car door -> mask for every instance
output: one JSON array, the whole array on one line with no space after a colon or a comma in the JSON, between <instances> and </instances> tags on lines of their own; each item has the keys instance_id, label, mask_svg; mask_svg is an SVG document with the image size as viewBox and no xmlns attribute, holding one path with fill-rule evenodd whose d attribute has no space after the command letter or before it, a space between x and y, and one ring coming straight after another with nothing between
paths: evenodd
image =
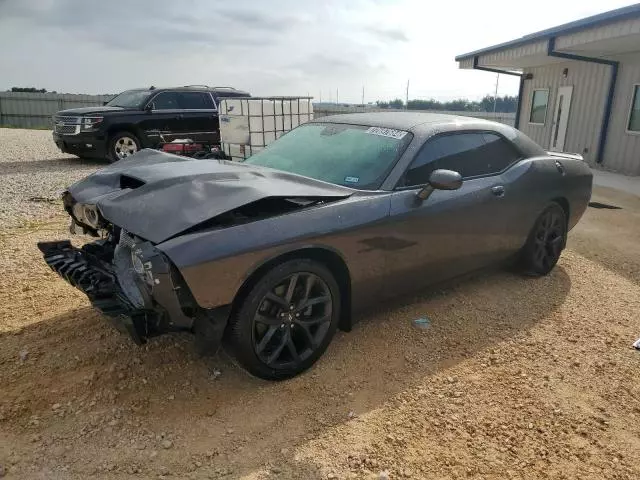
<instances>
[{"instance_id":1,"label":"car door","mask_svg":"<svg viewBox=\"0 0 640 480\"><path fill-rule=\"evenodd\" d=\"M179 101L182 111L184 126L187 138L191 138L195 141L208 144L215 144L219 143L219 127L217 110L211 94L204 91L181 91L179 94Z\"/></svg>"},{"instance_id":2,"label":"car door","mask_svg":"<svg viewBox=\"0 0 640 480\"><path fill-rule=\"evenodd\" d=\"M477 132L463 132L435 136L426 142L410 164L399 186L392 195L390 210L390 227L398 241L406 247L389 252L386 261L386 293L390 296L442 281L486 266L508 256L507 243L503 235L506 231L508 190L503 183L502 172L518 159L519 153L515 151L501 152L494 142L504 139L495 133ZM436 168L458 171L464 179L459 190L436 190L423 202L416 195L427 183L430 175Z\"/></svg>"},{"instance_id":3,"label":"car door","mask_svg":"<svg viewBox=\"0 0 640 480\"><path fill-rule=\"evenodd\" d=\"M140 127L144 132L146 136L152 139L157 138L160 142L160 134L167 142L185 135L186 131L186 126L183 117L183 113L179 103L179 98L177 92L165 91L159 93L150 99L150 108L146 108L146 114L144 118L140 123Z\"/></svg>"}]
</instances>

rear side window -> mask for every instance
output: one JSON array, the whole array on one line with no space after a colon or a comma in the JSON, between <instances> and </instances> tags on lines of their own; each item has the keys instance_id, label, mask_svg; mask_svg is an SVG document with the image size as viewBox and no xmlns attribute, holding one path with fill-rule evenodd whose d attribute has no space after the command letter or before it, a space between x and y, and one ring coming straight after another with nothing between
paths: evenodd
<instances>
[{"instance_id":1,"label":"rear side window","mask_svg":"<svg viewBox=\"0 0 640 480\"><path fill-rule=\"evenodd\" d=\"M152 99L154 110L180 109L178 98L178 94L175 92L162 92Z\"/></svg>"},{"instance_id":2,"label":"rear side window","mask_svg":"<svg viewBox=\"0 0 640 480\"><path fill-rule=\"evenodd\" d=\"M481 175L501 172L513 163L519 160L522 156L511 143L499 135L491 133L483 133L483 138L485 141L485 146L482 148L479 168L483 168L486 173L482 173Z\"/></svg>"},{"instance_id":3,"label":"rear side window","mask_svg":"<svg viewBox=\"0 0 640 480\"><path fill-rule=\"evenodd\" d=\"M520 155L512 145L499 135L491 133L473 132L438 136L428 141L419 152L407 171L404 186L423 185L428 183L430 173L437 169L446 169L459 172L465 178L497 174L519 159Z\"/></svg>"},{"instance_id":4,"label":"rear side window","mask_svg":"<svg viewBox=\"0 0 640 480\"><path fill-rule=\"evenodd\" d=\"M179 92L179 99L181 108L186 109L195 109L197 110L202 109L206 109L213 110L215 107L212 99L210 94L203 92Z\"/></svg>"}]
</instances>

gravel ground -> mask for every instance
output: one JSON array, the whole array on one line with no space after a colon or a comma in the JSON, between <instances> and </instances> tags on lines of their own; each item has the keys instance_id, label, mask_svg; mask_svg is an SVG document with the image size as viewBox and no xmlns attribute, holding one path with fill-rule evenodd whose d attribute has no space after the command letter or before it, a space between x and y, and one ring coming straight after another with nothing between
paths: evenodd
<instances>
[{"instance_id":1,"label":"gravel ground","mask_svg":"<svg viewBox=\"0 0 640 480\"><path fill-rule=\"evenodd\" d=\"M89 161L61 153L54 143L50 131L0 128L0 174L3 182L0 191L0 228L17 226L36 218L41 218L60 213L60 195L67 186L99 168L105 164L97 161Z\"/></svg>"},{"instance_id":2,"label":"gravel ground","mask_svg":"<svg viewBox=\"0 0 640 480\"><path fill-rule=\"evenodd\" d=\"M640 332L640 199L599 188L593 199L622 209L589 209L579 226L571 232L569 247L550 276L533 280L505 272L482 275L447 289L386 306L361 321L351 333L339 333L318 365L303 375L287 382L269 383L248 376L223 355L205 361L197 356L188 335L161 336L140 349L111 328L83 297L44 266L34 245L37 240L66 238L66 218L49 218L51 208L18 228L0 227L0 392L0 473L11 479L294 479L451 479L640 479L640 352L629 348ZM412 319L428 315L432 322L425 330L414 328Z\"/></svg>"}]
</instances>

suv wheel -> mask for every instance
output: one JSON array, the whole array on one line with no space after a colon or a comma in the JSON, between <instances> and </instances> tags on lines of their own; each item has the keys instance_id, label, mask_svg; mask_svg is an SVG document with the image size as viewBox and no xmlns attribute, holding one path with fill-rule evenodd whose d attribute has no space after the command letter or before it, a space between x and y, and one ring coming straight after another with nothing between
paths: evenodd
<instances>
[{"instance_id":1,"label":"suv wheel","mask_svg":"<svg viewBox=\"0 0 640 480\"><path fill-rule=\"evenodd\" d=\"M140 143L136 136L129 132L124 131L116 133L112 136L109 142L109 149L108 156L109 160L113 162L127 158L140 150Z\"/></svg>"}]
</instances>

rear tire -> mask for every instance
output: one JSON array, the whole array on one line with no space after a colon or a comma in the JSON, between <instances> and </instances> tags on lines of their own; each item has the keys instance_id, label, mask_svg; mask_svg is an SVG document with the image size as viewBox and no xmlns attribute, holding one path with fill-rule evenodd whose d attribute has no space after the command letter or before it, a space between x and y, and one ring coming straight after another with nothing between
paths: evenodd
<instances>
[{"instance_id":1,"label":"rear tire","mask_svg":"<svg viewBox=\"0 0 640 480\"><path fill-rule=\"evenodd\" d=\"M254 376L269 380L281 380L293 377L311 367L325 351L332 339L338 326L340 313L340 293L338 285L328 268L322 264L308 259L294 259L280 264L262 276L253 286L229 321L227 348L239 363Z\"/></svg>"},{"instance_id":2,"label":"rear tire","mask_svg":"<svg viewBox=\"0 0 640 480\"><path fill-rule=\"evenodd\" d=\"M537 219L520 254L520 267L524 274L536 276L548 275L555 266L566 244L567 236L567 219L564 209L558 204L554 202L546 207Z\"/></svg>"},{"instance_id":3,"label":"rear tire","mask_svg":"<svg viewBox=\"0 0 640 480\"><path fill-rule=\"evenodd\" d=\"M127 131L121 131L112 135L109 139L107 157L110 162L114 162L125 159L140 150L140 142L135 135Z\"/></svg>"}]
</instances>

